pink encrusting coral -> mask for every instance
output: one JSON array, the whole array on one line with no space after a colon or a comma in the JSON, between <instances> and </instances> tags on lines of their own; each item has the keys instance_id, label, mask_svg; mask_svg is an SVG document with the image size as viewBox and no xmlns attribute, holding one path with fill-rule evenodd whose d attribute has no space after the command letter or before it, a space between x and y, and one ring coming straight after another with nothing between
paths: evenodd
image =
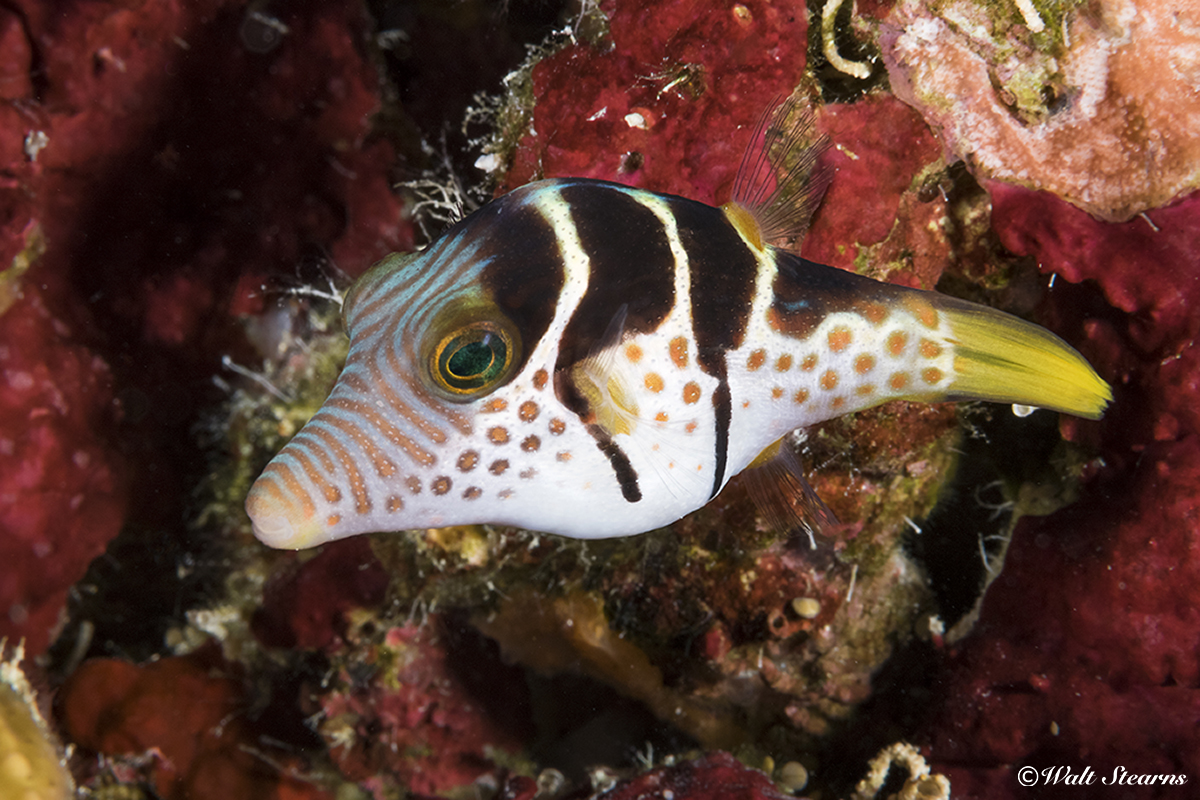
<instances>
[{"instance_id":1,"label":"pink encrusting coral","mask_svg":"<svg viewBox=\"0 0 1200 800\"><path fill-rule=\"evenodd\" d=\"M572 45L540 61L532 70L533 107L529 133L521 140L501 184L509 189L543 177L572 176L609 179L662 192L681 194L705 202L725 202L756 118L773 94L788 94L804 70L807 20L803 6L782 7L763 1L732 5L696 3L614 4L607 12L612 46Z\"/></svg>"},{"instance_id":2,"label":"pink encrusting coral","mask_svg":"<svg viewBox=\"0 0 1200 800\"><path fill-rule=\"evenodd\" d=\"M67 14L40 3L13 3L0 10L0 317L3 379L0 383L0 527L0 635L25 636L31 653L44 651L55 630L68 591L131 515L134 525L163 525L182 535L182 499L173 489L196 462L178 447L225 348L232 346L233 288L241 275L260 287L271 272L291 270L309 248L323 249L350 272L361 271L380 255L412 244L386 173L394 157L388 142L367 140L369 116L378 105L374 72L355 47L358 12L342 9L296 16L273 54L250 52L238 31L244 5L214 0L186 5L78 3ZM154 487L127 498L129 484ZM274 159L286 142L288 159Z\"/></svg>"},{"instance_id":3,"label":"pink encrusting coral","mask_svg":"<svg viewBox=\"0 0 1200 800\"><path fill-rule=\"evenodd\" d=\"M964 159L980 178L994 178L1053 192L1104 220L1124 220L1188 193L1200 184L1200 148L1194 135L1200 120L1193 88L1200 77L1200 10L1195 5L1131 0L1106 0L1092 5L1013 3L930 2L907 0L898 4L883 24L880 44L895 93L920 109L954 157Z\"/></svg>"},{"instance_id":4,"label":"pink encrusting coral","mask_svg":"<svg viewBox=\"0 0 1200 800\"><path fill-rule=\"evenodd\" d=\"M1010 765L1091 767L1100 777L1110 778L1118 767L1138 775L1200 775L1200 737L1193 722L1200 711L1200 572L1200 545L1196 537L1200 508L1200 418L1196 413L1200 363L1193 346L1200 324L1193 311L1200 299L1200 196L1194 195L1125 223L1102 223L1052 195L991 183L996 232L1011 250L1036 257L1043 270L1094 284L1119 312L1094 305L1100 319L1080 315L1081 291L1051 292L1053 313L1067 325L1082 325L1083 349L1116 386L1116 402L1099 429L1068 429L1097 447L1102 457L1080 503L1055 515L1022 523L1015 533L1002 576L991 586L976 629L947 666L934 716L926 731L934 759L952 776L957 795L965 797L1023 797ZM1166 796L1176 788L1124 788L1135 797Z\"/></svg>"},{"instance_id":5,"label":"pink encrusting coral","mask_svg":"<svg viewBox=\"0 0 1200 800\"><path fill-rule=\"evenodd\" d=\"M473 695L455 673L468 666L454 663L454 654L449 651L437 617L390 629L368 650L378 671L367 681L351 674L363 651L352 653L323 699L321 732L329 741L334 762L345 778L368 786L403 787L419 793L440 794L468 785L495 770L495 761L514 757L524 742L508 728L515 721L496 718L487 706L505 702L502 697L482 698ZM503 689L520 693L519 683Z\"/></svg>"},{"instance_id":6,"label":"pink encrusting coral","mask_svg":"<svg viewBox=\"0 0 1200 800\"><path fill-rule=\"evenodd\" d=\"M954 256L946 219L948 212L944 196L936 191L927 197L917 190L925 180L934 179L944 167L938 142L916 112L892 96L878 93L854 103L827 104L821 109L820 126L835 144L825 160L837 172L802 246L802 255L812 260L918 288L931 289Z\"/></svg>"},{"instance_id":7,"label":"pink encrusting coral","mask_svg":"<svg viewBox=\"0 0 1200 800\"><path fill-rule=\"evenodd\" d=\"M0 565L0 639L25 640L30 651L40 653L47 647L58 627L69 589L119 529L125 515L125 461L114 448L112 433L119 421L119 408L114 405L111 370L100 356L74 339L72 328L48 309L39 290L27 288L0 317Z\"/></svg>"}]
</instances>

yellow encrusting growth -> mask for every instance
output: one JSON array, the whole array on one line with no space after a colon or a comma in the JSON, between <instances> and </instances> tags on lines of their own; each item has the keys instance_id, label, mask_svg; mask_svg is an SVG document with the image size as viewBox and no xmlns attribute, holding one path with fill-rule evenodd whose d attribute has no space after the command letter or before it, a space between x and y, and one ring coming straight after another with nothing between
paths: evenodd
<instances>
[{"instance_id":1,"label":"yellow encrusting growth","mask_svg":"<svg viewBox=\"0 0 1200 800\"><path fill-rule=\"evenodd\" d=\"M954 348L954 376L948 392L951 397L962 397L1040 407L1098 420L1112 399L1111 389L1080 354L1058 337L1045 329L996 310L942 297L939 310L948 316L951 343Z\"/></svg>"},{"instance_id":2,"label":"yellow encrusting growth","mask_svg":"<svg viewBox=\"0 0 1200 800\"><path fill-rule=\"evenodd\" d=\"M19 665L23 657L23 648L18 645L10 661L2 660L4 640L0 639L0 797L16 800L66 800L74 795L74 786L44 721L37 710L32 691Z\"/></svg>"}]
</instances>

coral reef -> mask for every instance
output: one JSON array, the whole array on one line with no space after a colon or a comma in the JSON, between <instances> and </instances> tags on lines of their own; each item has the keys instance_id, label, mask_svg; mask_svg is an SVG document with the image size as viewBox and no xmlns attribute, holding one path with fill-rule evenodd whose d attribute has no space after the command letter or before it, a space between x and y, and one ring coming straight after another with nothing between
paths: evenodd
<instances>
[{"instance_id":1,"label":"coral reef","mask_svg":"<svg viewBox=\"0 0 1200 800\"><path fill-rule=\"evenodd\" d=\"M431 617L416 623L388 629L380 641L368 644L369 660L378 670L367 680L355 674L355 664L361 665L367 640L351 637L346 660L322 698L320 731L331 745L333 760L344 778L364 785L397 787L430 794L442 794L473 783L499 762L516 762L522 743L520 724L515 731L507 729L513 721L498 711L505 705L503 696L479 696L460 677L439 618ZM513 695L520 698L519 684Z\"/></svg>"},{"instance_id":2,"label":"coral reef","mask_svg":"<svg viewBox=\"0 0 1200 800\"><path fill-rule=\"evenodd\" d=\"M270 53L253 51L244 40L242 4L216 1L186 5L81 3L64 15L40 3L7 3L0 15L0 301L4 367L0 511L3 515L6 572L0 580L0 634L25 636L31 653L48 645L69 588L124 524L144 529L170 525L182 516L177 486L190 480L196 454L178 448L207 392L203 387L229 347L238 278L259 286L268 274L289 271L311 248L325 249L336 263L362 270L376 257L412 242L386 175L394 155L386 140L366 141L368 116L378 105L375 74L356 49L353 34L362 12L329 9L285 19L288 34ZM128 486L150 483L161 490L127 498ZM285 141L290 158L271 160Z\"/></svg>"},{"instance_id":3,"label":"coral reef","mask_svg":"<svg viewBox=\"0 0 1200 800\"><path fill-rule=\"evenodd\" d=\"M1194 355L1196 286L1188 277L1199 269L1196 195L1127 223L1100 222L1050 194L991 184L996 232L1012 251L1035 256L1045 271L1096 284L1119 314L1069 286L1051 293L1060 327L1080 331L1084 350L1120 386L1113 412L1099 428L1073 429L1073 435L1090 440L1103 456L1079 503L1052 516L1021 523L1014 534L1004 571L986 596L976 630L944 668L936 710L926 729L934 763L943 766L961 797L1021 797L1013 771L995 764L1086 767L1108 779L1118 767L1137 774L1197 774L1195 716L1198 701L1195 522L1200 461L1195 396L1200 366ZM1130 796L1151 797L1173 789L1129 788Z\"/></svg>"},{"instance_id":4,"label":"coral reef","mask_svg":"<svg viewBox=\"0 0 1200 800\"><path fill-rule=\"evenodd\" d=\"M0 365L5 380L0 395L0 521L0 560L6 566L0 576L0 633L7 637L24 637L31 653L42 653L60 626L60 618L70 587L82 578L89 563L117 533L125 516L124 461L105 432L117 424L120 412L113 405L110 368L97 353L74 339L72 328L47 307L38 288L19 288L19 296L0 318Z\"/></svg>"},{"instance_id":5,"label":"coral reef","mask_svg":"<svg viewBox=\"0 0 1200 800\"><path fill-rule=\"evenodd\" d=\"M500 185L510 188L544 177L570 175L613 180L709 202L724 202L763 101L790 92L803 72L805 52L795 43L805 41L807 22L803 9L752 2L733 6L701 3L615 4L607 15L607 32L595 46L574 43L538 61L527 78L526 94L515 98L532 111L528 127L513 150L496 152L504 173Z\"/></svg>"},{"instance_id":6,"label":"coral reef","mask_svg":"<svg viewBox=\"0 0 1200 800\"><path fill-rule=\"evenodd\" d=\"M1197 195L1178 197L1195 185L1192 11L1141 0L1080 4L840 3L585 2L468 120L493 126L474 173L430 176L406 105L432 113L487 87L444 67L460 49L490 67L519 48L487 31L521 25L522 3L496 18L487 2L332 4L81 2L58 7L19 0L0 4L0 582L0 634L25 636L31 655L46 655L69 600L73 616L46 661L76 780L93 796L390 798L402 796L619 797L945 796L1018 798L1017 766L1181 773L1198 780L1195 520L1200 486ZM387 252L413 248L415 207L450 212L486 180L502 191L543 176L593 176L719 203L726 199L752 126L773 98L796 90L811 98L836 174L801 251L809 258L906 285L942 289L1038 319L1078 346L1116 388L1117 400L1103 423L994 427L987 411L896 404L830 423L792 439L815 489L842 521L817 542L770 528L739 483L672 528L624 541L577 542L479 525L350 539L304 554L267 553L252 540L240 505L257 470L318 406L346 351L337 320L338 284ZM940 523L966 543L938 569L990 587L975 612L950 616L927 557L949 498L981 515ZM408 209L393 180L422 176ZM1048 430L1045 446L1026 449L1020 434ZM443 170L474 159L445 155Z\"/></svg>"},{"instance_id":7,"label":"coral reef","mask_svg":"<svg viewBox=\"0 0 1200 800\"><path fill-rule=\"evenodd\" d=\"M58 694L63 727L72 741L89 752L130 759L121 769L122 776L92 775L97 786L114 776L129 782L130 772L149 782L158 796L168 799L222 797L327 800L330 796L306 780L295 777L303 767L295 757L267 746L261 721L257 727L246 720L248 700L235 673L210 652L185 657L169 658L139 667L120 660L92 659L77 669ZM135 757L149 755L139 763Z\"/></svg>"},{"instance_id":8,"label":"coral reef","mask_svg":"<svg viewBox=\"0 0 1200 800\"><path fill-rule=\"evenodd\" d=\"M979 178L995 178L1053 192L1100 218L1117 222L1160 206L1200 186L1200 151L1192 134L1200 120L1192 89L1200 75L1200 6L1126 0L1108 0L1099 4L1014 2L1010 3L930 3L907 0L898 4L884 23L880 44L896 95L917 107L941 137L949 153L966 161Z\"/></svg>"}]
</instances>

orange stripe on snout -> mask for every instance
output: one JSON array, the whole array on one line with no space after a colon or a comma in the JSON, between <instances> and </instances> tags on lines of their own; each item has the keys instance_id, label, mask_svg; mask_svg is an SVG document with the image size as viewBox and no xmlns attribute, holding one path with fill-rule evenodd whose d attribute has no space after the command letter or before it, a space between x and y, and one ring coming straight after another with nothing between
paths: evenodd
<instances>
[{"instance_id":1,"label":"orange stripe on snout","mask_svg":"<svg viewBox=\"0 0 1200 800\"><path fill-rule=\"evenodd\" d=\"M341 498L341 491L327 479L326 472L320 469L303 449L296 447L291 450L292 457L296 459L304 472L320 490L328 503L337 503ZM331 460L327 471L331 472L333 467Z\"/></svg>"},{"instance_id":2,"label":"orange stripe on snout","mask_svg":"<svg viewBox=\"0 0 1200 800\"><path fill-rule=\"evenodd\" d=\"M306 430L315 438L319 439L332 453L341 466L346 471L351 491L355 499L355 511L361 515L370 513L372 506L363 477L350 453L332 432L319 427L315 427L311 425Z\"/></svg>"},{"instance_id":3,"label":"orange stripe on snout","mask_svg":"<svg viewBox=\"0 0 1200 800\"><path fill-rule=\"evenodd\" d=\"M304 520L312 519L316 511L314 501L309 493L289 466L276 462L271 462L264 471L263 476L270 474L272 479L268 486L280 494L274 498L284 507L294 507L295 502L287 499L282 493L286 489L299 503Z\"/></svg>"},{"instance_id":4,"label":"orange stripe on snout","mask_svg":"<svg viewBox=\"0 0 1200 800\"><path fill-rule=\"evenodd\" d=\"M396 376L403 381L413 395L426 406L443 417L465 435L470 435L473 429L470 419L465 415L447 408L444 402L440 402L430 395L410 371L400 363L394 348L384 346L385 354L388 365ZM406 351L412 363L416 364L416 357L410 345Z\"/></svg>"},{"instance_id":5,"label":"orange stripe on snout","mask_svg":"<svg viewBox=\"0 0 1200 800\"><path fill-rule=\"evenodd\" d=\"M377 446L371 434L355 421L343 419L331 415L324 420L329 425L336 428L356 443L364 452L373 465L377 474L381 477L387 478L396 474L397 470L396 464L390 460L381 448ZM344 403L350 402L344 400L340 403L330 403L336 407L345 408ZM354 411L357 409L349 408L348 410Z\"/></svg>"},{"instance_id":6,"label":"orange stripe on snout","mask_svg":"<svg viewBox=\"0 0 1200 800\"><path fill-rule=\"evenodd\" d=\"M418 413L400 397L381 374L376 363L370 363L369 367L373 383L357 375L346 376L346 384L368 398L376 392L382 395L386 402L401 418L410 423L435 443L440 444L445 442L447 437L443 430L434 425Z\"/></svg>"},{"instance_id":7,"label":"orange stripe on snout","mask_svg":"<svg viewBox=\"0 0 1200 800\"><path fill-rule=\"evenodd\" d=\"M371 375L371 384L359 376L347 376L354 381L348 385L366 394L377 392L382 395L388 404L403 418L419 430L432 441L439 444L444 443L447 438L445 432L415 410L401 398L382 373L377 362L373 360L367 365Z\"/></svg>"},{"instance_id":8,"label":"orange stripe on snout","mask_svg":"<svg viewBox=\"0 0 1200 800\"><path fill-rule=\"evenodd\" d=\"M346 411L363 419L369 423L390 442L401 449L415 462L423 466L432 466L437 460L433 454L416 444L412 439L401 432L392 422L364 404L344 397L331 397L326 404ZM328 422L354 438L373 460L381 477L390 477L396 467L375 445L369 433L354 423L331 416ZM388 471L384 472L385 464Z\"/></svg>"}]
</instances>

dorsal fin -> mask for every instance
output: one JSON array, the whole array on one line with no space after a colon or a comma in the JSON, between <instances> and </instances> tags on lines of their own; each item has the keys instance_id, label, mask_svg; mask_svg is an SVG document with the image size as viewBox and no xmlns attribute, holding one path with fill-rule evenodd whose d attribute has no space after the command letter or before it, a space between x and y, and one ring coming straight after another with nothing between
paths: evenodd
<instances>
[{"instance_id":1,"label":"dorsal fin","mask_svg":"<svg viewBox=\"0 0 1200 800\"><path fill-rule=\"evenodd\" d=\"M735 179L731 201L722 207L733 224L755 245L769 244L789 250L802 239L832 177L832 170L820 158L830 145L829 140L816 129L812 113L803 99L794 94L764 112L757 125Z\"/></svg>"}]
</instances>

